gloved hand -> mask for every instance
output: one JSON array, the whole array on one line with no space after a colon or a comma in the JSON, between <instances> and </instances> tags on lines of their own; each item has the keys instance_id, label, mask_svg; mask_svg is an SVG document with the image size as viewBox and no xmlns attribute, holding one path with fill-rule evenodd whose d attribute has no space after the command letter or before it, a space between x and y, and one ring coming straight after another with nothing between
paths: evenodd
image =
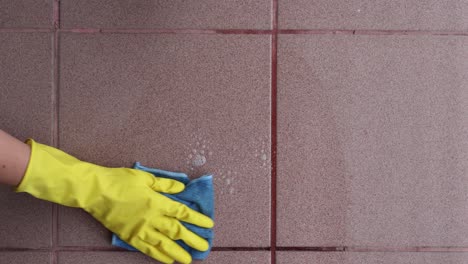
<instances>
[{"instance_id":1,"label":"gloved hand","mask_svg":"<svg viewBox=\"0 0 468 264\"><path fill-rule=\"evenodd\" d=\"M31 146L31 157L24 177L15 191L22 192L27 192L38 198L68 206L83 208L110 230L115 233L122 239L142 252L164 263L172 263L176 260L181 263L191 263L191 256L173 240L181 239L194 248L201 251L206 251L209 246L207 241L188 230L179 221L183 221L206 228L212 228L214 224L210 218L164 196L157 192L174 193L182 192L185 186L181 183L173 180L155 177L149 173L137 170L125 168L108 168L81 161L55 148L40 144L30 139L26 143Z\"/></svg>"}]
</instances>

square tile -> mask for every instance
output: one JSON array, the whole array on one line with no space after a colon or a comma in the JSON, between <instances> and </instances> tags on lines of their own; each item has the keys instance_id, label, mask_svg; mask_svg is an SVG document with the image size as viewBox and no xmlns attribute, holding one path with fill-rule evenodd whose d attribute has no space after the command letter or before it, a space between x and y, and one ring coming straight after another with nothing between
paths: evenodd
<instances>
[{"instance_id":1,"label":"square tile","mask_svg":"<svg viewBox=\"0 0 468 264\"><path fill-rule=\"evenodd\" d=\"M377 263L382 264L438 264L442 263L451 264L462 264L468 262L468 253L452 252L379 252L332 252L328 253L322 252L277 252L277 264L306 264L310 263L319 264L373 264Z\"/></svg>"},{"instance_id":2,"label":"square tile","mask_svg":"<svg viewBox=\"0 0 468 264\"><path fill-rule=\"evenodd\" d=\"M51 143L52 109L52 102L51 98L52 88L52 63L51 55L52 35L47 33L1 33L0 38L0 79L2 83L0 89L0 111L1 129L22 140L31 137L40 142L46 144Z\"/></svg>"},{"instance_id":3,"label":"square tile","mask_svg":"<svg viewBox=\"0 0 468 264\"><path fill-rule=\"evenodd\" d=\"M447 2L443 2L435 0L419 1L411 1L399 0L387 1L383 0L369 1L351 0L353 1L327 0L310 1L306 0L283 0L279 2L279 27L283 29L348 29L352 30L359 29L402 30L443 30L464 31L468 30L468 2L463 0L456 0Z\"/></svg>"},{"instance_id":4,"label":"square tile","mask_svg":"<svg viewBox=\"0 0 468 264\"><path fill-rule=\"evenodd\" d=\"M133 162L140 161L143 165L169 170L185 172L194 177L213 172L215 179L216 233L215 246L269 246L270 209L270 37L261 35L242 35L122 34L62 34L61 43L60 141L62 149L81 159L107 166L131 166ZM66 222L61 224L61 237L73 236L73 230ZM88 245L92 241L73 241L78 245ZM86 238L88 232L74 236Z\"/></svg>"},{"instance_id":5,"label":"square tile","mask_svg":"<svg viewBox=\"0 0 468 264\"><path fill-rule=\"evenodd\" d=\"M79 264L83 263L92 264L102 264L113 263L118 264L122 263L145 264L160 263L141 253L117 252L60 252L58 258L58 264ZM233 252L211 252L209 257L203 261L194 261L194 263L215 264L253 263L260 264L269 264L271 258L269 252L237 251Z\"/></svg>"},{"instance_id":6,"label":"square tile","mask_svg":"<svg viewBox=\"0 0 468 264\"><path fill-rule=\"evenodd\" d=\"M344 245L377 246L468 246L468 192L468 158L468 39L460 37L314 35L286 36L279 37L278 117L278 246L337 246Z\"/></svg>"},{"instance_id":7,"label":"square tile","mask_svg":"<svg viewBox=\"0 0 468 264\"><path fill-rule=\"evenodd\" d=\"M51 263L51 253L47 252L33 252L18 251L14 252L1 252L0 255L0 263L17 264L31 263L38 264L47 264Z\"/></svg>"},{"instance_id":8,"label":"square tile","mask_svg":"<svg viewBox=\"0 0 468 264\"><path fill-rule=\"evenodd\" d=\"M2 83L0 90L0 111L1 129L22 140L31 137L46 144L50 143L51 135L51 120L52 114L51 99L51 35L42 33L38 34L7 33L0 35L0 77ZM0 186L0 198L2 202L0 206L0 238L1 236L0 247L29 247L33 248L49 246L51 239L51 204L34 198L27 194L18 194L14 192L12 187Z\"/></svg>"},{"instance_id":9,"label":"square tile","mask_svg":"<svg viewBox=\"0 0 468 264\"><path fill-rule=\"evenodd\" d=\"M169 1L161 0L145 0L127 1L103 0L99 1L85 0L76 1L70 0L61 0L61 25L66 28L76 27L95 28L166 28L173 29L188 28L221 29L271 29L272 5L270 0L245 1L239 0L203 0L195 1L173 0Z\"/></svg>"},{"instance_id":10,"label":"square tile","mask_svg":"<svg viewBox=\"0 0 468 264\"><path fill-rule=\"evenodd\" d=\"M53 28L53 23L52 19L53 15L53 7L52 9L53 0L17 0L13 1L9 0L0 0L0 28L22 28L26 27L33 28Z\"/></svg>"}]
</instances>

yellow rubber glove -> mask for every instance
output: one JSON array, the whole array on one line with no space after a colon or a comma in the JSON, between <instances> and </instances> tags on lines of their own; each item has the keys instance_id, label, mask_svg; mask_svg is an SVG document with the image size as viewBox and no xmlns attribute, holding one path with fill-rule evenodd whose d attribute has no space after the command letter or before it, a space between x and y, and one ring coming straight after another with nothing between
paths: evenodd
<instances>
[{"instance_id":1,"label":"yellow rubber glove","mask_svg":"<svg viewBox=\"0 0 468 264\"><path fill-rule=\"evenodd\" d=\"M185 187L182 183L170 179L158 178L146 172L125 168L108 168L81 161L55 148L40 144L30 139L26 143L31 146L31 156L24 178L15 191L29 193L38 198L68 206L83 208L106 227L128 243L153 258L165 263L172 263L176 261L183 263L191 263L191 256L173 240L181 239L190 246L201 251L206 251L209 246L207 241L185 228L179 221L186 222L210 229L214 224L210 218L164 196L157 192L172 193L182 192Z\"/></svg>"}]
</instances>

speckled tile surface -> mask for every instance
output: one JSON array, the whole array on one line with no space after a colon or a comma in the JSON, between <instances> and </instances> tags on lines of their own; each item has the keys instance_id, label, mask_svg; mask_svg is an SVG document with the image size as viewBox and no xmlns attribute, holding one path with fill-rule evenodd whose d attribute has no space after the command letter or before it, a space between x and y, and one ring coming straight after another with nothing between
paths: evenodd
<instances>
[{"instance_id":1,"label":"speckled tile surface","mask_svg":"<svg viewBox=\"0 0 468 264\"><path fill-rule=\"evenodd\" d=\"M50 98L52 90L51 83L51 70L52 66L50 61L51 49L51 35L44 33L29 34L19 33L0 34L0 123L1 129L23 140L30 136L47 144L51 141L51 122L52 110ZM0 186L0 247L14 247L31 248L49 246L51 241L52 204L37 200L26 194L15 194L12 187Z\"/></svg>"},{"instance_id":2,"label":"speckled tile surface","mask_svg":"<svg viewBox=\"0 0 468 264\"><path fill-rule=\"evenodd\" d=\"M276 263L281 264L304 264L308 263L321 264L373 264L377 263L382 264L437 264L441 263L454 264L458 264L467 263L468 259L468 253L452 252L448 253L434 252L348 252L344 253L340 252L333 252L329 253L323 252L279 252L278 254Z\"/></svg>"},{"instance_id":3,"label":"speckled tile surface","mask_svg":"<svg viewBox=\"0 0 468 264\"><path fill-rule=\"evenodd\" d=\"M172 1L154 0L79 0L0 0L0 128L22 140L31 137L42 143L51 144L83 160L109 167L131 167L136 160L146 166L187 173L193 178L213 173L215 188L215 230L214 249L206 263L345 263L417 263L465 263L468 250L468 161L468 3L464 1L348 1L262 0L256 1L226 0ZM26 194L15 194L11 187L1 186L0 191L0 263L78 264L113 263L157 263L141 254L125 252L110 246L111 233L84 211L37 200ZM347 252L319 252L345 248Z\"/></svg>"},{"instance_id":4,"label":"speckled tile surface","mask_svg":"<svg viewBox=\"0 0 468 264\"><path fill-rule=\"evenodd\" d=\"M51 144L52 108L51 94L52 92L52 62L51 64L52 35L47 33L4 33L0 35L0 78L1 82L0 91L0 111L1 129L22 140L31 137L45 144Z\"/></svg>"},{"instance_id":5,"label":"speckled tile surface","mask_svg":"<svg viewBox=\"0 0 468 264\"><path fill-rule=\"evenodd\" d=\"M468 31L468 2L463 0L459 0L444 2L435 0L415 1L396 0L392 1L379 0L375 1L364 1L354 0L350 1L330 0L320 0L316 1L300 0L281 0L279 3L279 28L284 29L342 29L357 30L361 29L384 30L415 30Z\"/></svg>"},{"instance_id":6,"label":"speckled tile surface","mask_svg":"<svg viewBox=\"0 0 468 264\"><path fill-rule=\"evenodd\" d=\"M245 1L239 0L203 0L195 1L173 0L169 1L161 0L138 0L134 1L114 0L97 1L85 0L78 1L70 0L61 0L61 23L63 27L92 28L181 28L237 29L271 29L272 6L270 0Z\"/></svg>"},{"instance_id":7,"label":"speckled tile surface","mask_svg":"<svg viewBox=\"0 0 468 264\"><path fill-rule=\"evenodd\" d=\"M160 35L105 34L95 35L63 34L61 41L61 51L60 136L62 149L85 160L108 166L131 166L134 161L140 161L143 165L189 173L194 178L211 172L215 175L216 205L216 219L224 224L216 227L216 246L269 246L269 219L270 215L269 168L270 108L269 104L270 84L269 76L270 40L268 36ZM64 237L72 234L66 224L61 224ZM85 241L75 241L79 244L89 243ZM239 211L244 211L240 218Z\"/></svg>"},{"instance_id":8,"label":"speckled tile surface","mask_svg":"<svg viewBox=\"0 0 468 264\"><path fill-rule=\"evenodd\" d=\"M52 28L53 24L52 20L53 16L53 0L0 0L0 28L20 28L31 27L40 28L38 27L47 28Z\"/></svg>"},{"instance_id":9,"label":"speckled tile surface","mask_svg":"<svg viewBox=\"0 0 468 264\"><path fill-rule=\"evenodd\" d=\"M1 252L0 255L0 263L17 264L31 263L38 264L52 264L51 259L51 253L47 252L24 252L18 251L20 252Z\"/></svg>"},{"instance_id":10,"label":"speckled tile surface","mask_svg":"<svg viewBox=\"0 0 468 264\"><path fill-rule=\"evenodd\" d=\"M320 35L316 36L281 36L279 40L279 77L278 98L279 102L278 171L278 244L284 246L326 246L330 245L417 246L464 246L468 244L468 226L465 220L468 210L467 196L468 142L468 74L468 40L463 37L349 36Z\"/></svg>"}]
</instances>

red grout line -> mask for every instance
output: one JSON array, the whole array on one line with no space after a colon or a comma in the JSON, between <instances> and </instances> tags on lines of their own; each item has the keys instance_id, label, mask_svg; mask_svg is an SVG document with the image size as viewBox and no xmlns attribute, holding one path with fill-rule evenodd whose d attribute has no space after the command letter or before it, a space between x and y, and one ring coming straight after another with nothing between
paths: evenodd
<instances>
[{"instance_id":1,"label":"red grout line","mask_svg":"<svg viewBox=\"0 0 468 264\"><path fill-rule=\"evenodd\" d=\"M62 32L81 33L105 33L150 34L227 34L250 35L271 35L276 34L274 30L237 29L134 29L106 28L102 29L96 28L71 28L63 29L59 28L55 29L43 28L0 28L0 33L26 33L43 32L48 33L56 31ZM283 29L277 30L279 34L312 35L332 34L341 35L410 35L419 36L423 35L444 36L468 36L468 32L464 31L442 31L420 30L350 30L328 29ZM60 25L58 20L54 22L54 27Z\"/></svg>"},{"instance_id":2,"label":"red grout line","mask_svg":"<svg viewBox=\"0 0 468 264\"><path fill-rule=\"evenodd\" d=\"M313 29L309 30L305 30L299 29L300 30L292 29L281 29L283 30L279 30L279 34L288 34L307 35L312 35L331 34L336 34L351 35L355 34L355 30L324 30L316 29L318 30Z\"/></svg>"},{"instance_id":3,"label":"red grout line","mask_svg":"<svg viewBox=\"0 0 468 264\"><path fill-rule=\"evenodd\" d=\"M325 29L283 29L278 31L281 34L294 34L317 35L324 34L357 35L415 35L419 35L452 36L468 36L468 32L462 31L442 31L420 30L358 30L347 30Z\"/></svg>"},{"instance_id":4,"label":"red grout line","mask_svg":"<svg viewBox=\"0 0 468 264\"><path fill-rule=\"evenodd\" d=\"M442 253L461 252L468 252L468 247L430 247L426 246L412 247L357 247L351 246L353 247L276 247L275 251L298 251L321 252L397 252L438 252ZM48 248L28 248L6 247L0 247L0 252L25 252L23 251L32 252L91 252L95 251L106 252L129 252L123 248L113 247L83 246L62 246L54 249ZM214 247L211 251L271 251L271 248L267 247Z\"/></svg>"},{"instance_id":5,"label":"red grout line","mask_svg":"<svg viewBox=\"0 0 468 264\"><path fill-rule=\"evenodd\" d=\"M57 251L104 251L121 252L119 251L127 252L127 250L119 247L87 246L63 246L57 248ZM215 251L268 251L271 249L268 247L214 247L210 250Z\"/></svg>"},{"instance_id":6,"label":"red grout line","mask_svg":"<svg viewBox=\"0 0 468 264\"><path fill-rule=\"evenodd\" d=\"M248 34L265 35L272 34L272 30L263 30L241 29L129 29L109 28L105 28L101 29L97 28L73 28L71 29L60 29L61 32L84 33L123 33L146 34L158 33L165 34Z\"/></svg>"},{"instance_id":7,"label":"red grout line","mask_svg":"<svg viewBox=\"0 0 468 264\"><path fill-rule=\"evenodd\" d=\"M468 36L468 32L460 31L441 31L419 30L355 30L354 34L359 35L425 35L446 36Z\"/></svg>"},{"instance_id":8,"label":"red grout line","mask_svg":"<svg viewBox=\"0 0 468 264\"><path fill-rule=\"evenodd\" d=\"M271 264L276 264L277 226L277 221L276 217L277 213L277 64L278 32L278 0L272 0L272 18L273 34L271 37L272 42L271 43L271 231L270 229L271 237Z\"/></svg>"},{"instance_id":9,"label":"red grout line","mask_svg":"<svg viewBox=\"0 0 468 264\"><path fill-rule=\"evenodd\" d=\"M53 5L53 24L54 28L53 45L53 91L52 95L53 99L52 103L53 107L53 123L52 127L53 135L54 139L53 144L55 147L59 147L59 127L58 123L59 109L59 91L58 87L59 83L59 60L58 62L59 54L59 38L60 18L60 5L59 0L54 0ZM52 233L51 237L52 241L51 264L58 264L58 255L57 251L58 245L58 205L54 204L52 208Z\"/></svg>"},{"instance_id":10,"label":"red grout line","mask_svg":"<svg viewBox=\"0 0 468 264\"><path fill-rule=\"evenodd\" d=\"M213 246L212 251L269 251L272 249L269 247L214 247Z\"/></svg>"},{"instance_id":11,"label":"red grout line","mask_svg":"<svg viewBox=\"0 0 468 264\"><path fill-rule=\"evenodd\" d=\"M353 246L349 247L345 247L345 251L350 252L468 252L468 247L430 247L426 246L408 247L362 247Z\"/></svg>"},{"instance_id":12,"label":"red grout line","mask_svg":"<svg viewBox=\"0 0 468 264\"><path fill-rule=\"evenodd\" d=\"M57 247L56 250L57 252L72 251L87 252L92 251L111 252L128 252L127 250L119 247L113 247L85 246L63 246L61 247Z\"/></svg>"},{"instance_id":13,"label":"red grout line","mask_svg":"<svg viewBox=\"0 0 468 264\"><path fill-rule=\"evenodd\" d=\"M345 247L277 247L277 251L322 251L345 251Z\"/></svg>"}]
</instances>

